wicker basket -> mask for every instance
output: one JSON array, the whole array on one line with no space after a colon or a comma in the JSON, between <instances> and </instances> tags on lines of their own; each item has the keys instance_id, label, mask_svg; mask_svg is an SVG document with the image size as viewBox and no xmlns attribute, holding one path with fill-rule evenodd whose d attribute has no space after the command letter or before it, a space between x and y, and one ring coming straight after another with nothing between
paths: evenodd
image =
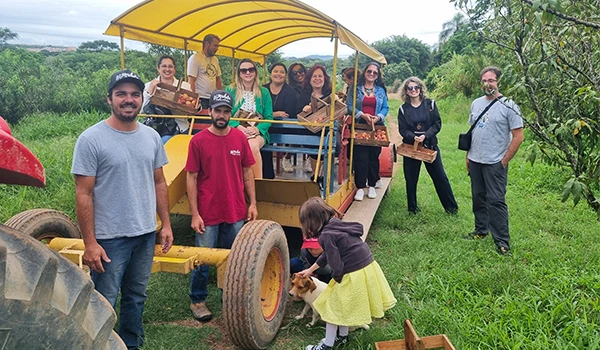
<instances>
[{"instance_id":1,"label":"wicker basket","mask_svg":"<svg viewBox=\"0 0 600 350\"><path fill-rule=\"evenodd\" d=\"M354 143L357 145L371 146L378 147L387 147L390 143L389 138L389 134L386 126L382 125L376 125L373 127L369 125L365 124L360 124L356 123L355 128Z\"/></svg>"},{"instance_id":2,"label":"wicker basket","mask_svg":"<svg viewBox=\"0 0 600 350\"><path fill-rule=\"evenodd\" d=\"M150 103L169 109L173 115L194 115L197 113L200 102L199 94L181 88L181 82L180 80L178 86L174 86L166 83L159 83L150 99Z\"/></svg>"},{"instance_id":3,"label":"wicker basket","mask_svg":"<svg viewBox=\"0 0 600 350\"><path fill-rule=\"evenodd\" d=\"M422 147L422 143L416 142L412 145L410 145L405 143L401 143L397 148L397 153L400 155L430 163L436 160L437 155L437 151L435 151Z\"/></svg>"}]
</instances>

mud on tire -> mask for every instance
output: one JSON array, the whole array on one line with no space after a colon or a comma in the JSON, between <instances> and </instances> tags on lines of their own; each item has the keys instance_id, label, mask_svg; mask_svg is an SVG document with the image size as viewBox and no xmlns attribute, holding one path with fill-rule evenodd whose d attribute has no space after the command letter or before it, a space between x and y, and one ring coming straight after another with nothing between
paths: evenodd
<instances>
[{"instance_id":1,"label":"mud on tire","mask_svg":"<svg viewBox=\"0 0 600 350\"><path fill-rule=\"evenodd\" d=\"M282 228L279 224L266 220L256 220L248 223L240 230L233 244L227 263L223 301L223 313L227 331L232 342L239 347L247 349L265 349L275 336L283 320L287 298L287 288L289 284L289 255L286 237Z\"/></svg>"},{"instance_id":2,"label":"mud on tire","mask_svg":"<svg viewBox=\"0 0 600 350\"><path fill-rule=\"evenodd\" d=\"M86 274L75 265L33 238L6 226L0 225L0 328L0 345L7 349L127 349L113 329L117 317L110 304L97 292L93 289L93 284Z\"/></svg>"}]
</instances>

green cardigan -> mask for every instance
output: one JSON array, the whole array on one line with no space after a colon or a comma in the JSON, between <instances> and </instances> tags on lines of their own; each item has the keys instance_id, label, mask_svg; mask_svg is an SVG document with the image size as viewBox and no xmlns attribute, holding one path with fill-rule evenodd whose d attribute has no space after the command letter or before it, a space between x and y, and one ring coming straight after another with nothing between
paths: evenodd
<instances>
[{"instance_id":1,"label":"green cardigan","mask_svg":"<svg viewBox=\"0 0 600 350\"><path fill-rule=\"evenodd\" d=\"M261 91L262 97L255 96L256 111L266 120L273 120L272 99L269 90L264 87L260 87ZM272 123L262 122L256 125L259 132L265 141L265 145L269 144L270 140L270 136L268 131ZM235 87L229 86L226 89L232 96L234 102L236 100ZM243 98L240 104L234 106L232 110L232 117L239 110L244 101ZM228 126L235 127L240 126L240 122L231 120Z\"/></svg>"}]
</instances>

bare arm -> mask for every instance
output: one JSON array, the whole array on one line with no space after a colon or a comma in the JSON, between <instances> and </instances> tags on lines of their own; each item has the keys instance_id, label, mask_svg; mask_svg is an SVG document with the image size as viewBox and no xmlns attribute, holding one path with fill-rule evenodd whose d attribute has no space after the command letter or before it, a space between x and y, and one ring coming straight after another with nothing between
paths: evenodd
<instances>
[{"instance_id":1,"label":"bare arm","mask_svg":"<svg viewBox=\"0 0 600 350\"><path fill-rule=\"evenodd\" d=\"M506 153L501 161L502 165L506 167L511 159L514 157L518 150L524 139L524 133L523 128L518 128L511 131L513 137L511 142Z\"/></svg>"},{"instance_id":2,"label":"bare arm","mask_svg":"<svg viewBox=\"0 0 600 350\"><path fill-rule=\"evenodd\" d=\"M154 170L154 177L158 215L162 223L162 228L159 234L159 241L162 248L162 252L165 253L169 251L173 243L173 236L170 219L169 209L168 188L164 176L163 169L162 167Z\"/></svg>"},{"instance_id":3,"label":"bare arm","mask_svg":"<svg viewBox=\"0 0 600 350\"><path fill-rule=\"evenodd\" d=\"M222 90L223 88L222 80L220 76L216 77L216 87L218 90Z\"/></svg>"},{"instance_id":4,"label":"bare arm","mask_svg":"<svg viewBox=\"0 0 600 350\"><path fill-rule=\"evenodd\" d=\"M186 186L191 216L192 217L191 226L193 230L197 233L202 234L205 229L204 223L199 213L198 206L198 199L197 182L198 172L187 172L186 179Z\"/></svg>"},{"instance_id":5,"label":"bare arm","mask_svg":"<svg viewBox=\"0 0 600 350\"><path fill-rule=\"evenodd\" d=\"M245 192L249 200L248 214L247 221L255 220L258 216L256 204L255 185L254 179L254 175L251 168L247 167L248 168L243 168L243 177Z\"/></svg>"},{"instance_id":6,"label":"bare arm","mask_svg":"<svg viewBox=\"0 0 600 350\"><path fill-rule=\"evenodd\" d=\"M191 87L191 91L194 91L195 93L195 85L196 77L191 75L188 75L188 81Z\"/></svg>"},{"instance_id":7,"label":"bare arm","mask_svg":"<svg viewBox=\"0 0 600 350\"><path fill-rule=\"evenodd\" d=\"M83 235L84 245L85 246L83 260L91 269L99 273L105 272L101 261L110 262L110 260L101 246L96 242L94 223L94 215L93 192L95 184L95 177L91 176L87 176L75 175L76 193L76 213L79 225Z\"/></svg>"}]
</instances>

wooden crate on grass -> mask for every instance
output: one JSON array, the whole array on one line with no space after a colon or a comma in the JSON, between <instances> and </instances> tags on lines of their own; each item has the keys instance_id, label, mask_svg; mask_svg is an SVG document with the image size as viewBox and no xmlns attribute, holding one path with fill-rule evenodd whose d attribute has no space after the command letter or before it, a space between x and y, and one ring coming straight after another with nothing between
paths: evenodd
<instances>
[{"instance_id":1,"label":"wooden crate on grass","mask_svg":"<svg viewBox=\"0 0 600 350\"><path fill-rule=\"evenodd\" d=\"M390 144L388 131L386 125L375 125L373 128L371 125L355 123L355 129L354 144L359 145L381 147L386 147Z\"/></svg>"},{"instance_id":2,"label":"wooden crate on grass","mask_svg":"<svg viewBox=\"0 0 600 350\"><path fill-rule=\"evenodd\" d=\"M154 93L150 98L150 103L169 109L173 115L193 115L197 114L199 105L199 96L197 93L181 88L181 80L180 85L176 86L164 83L159 83L156 88Z\"/></svg>"},{"instance_id":3,"label":"wooden crate on grass","mask_svg":"<svg viewBox=\"0 0 600 350\"><path fill-rule=\"evenodd\" d=\"M436 159L437 155L437 151L435 151L422 147L422 143L416 142L412 145L410 145L405 143L401 143L397 148L397 154L418 160L419 160L431 163Z\"/></svg>"},{"instance_id":4,"label":"wooden crate on grass","mask_svg":"<svg viewBox=\"0 0 600 350\"><path fill-rule=\"evenodd\" d=\"M323 99L319 99L313 96L312 95L310 106L311 104L311 111L299 113L297 117L300 122L309 122L328 123L331 111L330 102L330 95ZM336 99L334 113L334 117L338 122L342 122L343 118L347 113L347 108L345 104ZM305 126L305 127L314 133L320 132L323 126Z\"/></svg>"},{"instance_id":5,"label":"wooden crate on grass","mask_svg":"<svg viewBox=\"0 0 600 350\"><path fill-rule=\"evenodd\" d=\"M376 342L375 344L376 350L421 350L432 349L455 350L453 345L445 334L425 337L419 337L415 331L410 320L408 318L404 323L404 329L405 339L388 341Z\"/></svg>"}]
</instances>

